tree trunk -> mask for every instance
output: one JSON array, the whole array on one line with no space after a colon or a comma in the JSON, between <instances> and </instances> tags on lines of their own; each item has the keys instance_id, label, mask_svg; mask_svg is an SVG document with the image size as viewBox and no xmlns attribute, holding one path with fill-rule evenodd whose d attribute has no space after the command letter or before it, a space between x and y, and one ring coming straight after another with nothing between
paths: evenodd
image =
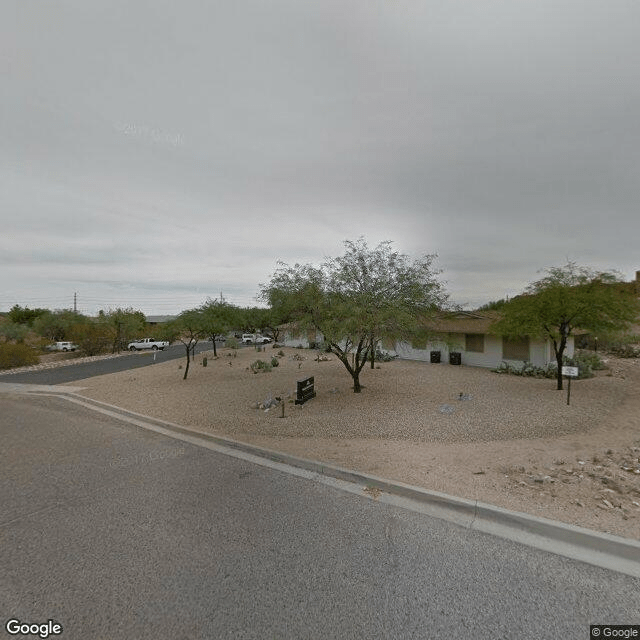
<instances>
[{"instance_id":1,"label":"tree trunk","mask_svg":"<svg viewBox=\"0 0 640 640\"><path fill-rule=\"evenodd\" d=\"M557 390L563 390L563 379L562 372L563 360L563 356L566 344L566 340L562 339L559 347L556 352L557 374Z\"/></svg>"},{"instance_id":2,"label":"tree trunk","mask_svg":"<svg viewBox=\"0 0 640 640\"><path fill-rule=\"evenodd\" d=\"M213 337L212 343L213 341L213 349L214 357L217 357L216 345L215 334Z\"/></svg>"},{"instance_id":3,"label":"tree trunk","mask_svg":"<svg viewBox=\"0 0 640 640\"><path fill-rule=\"evenodd\" d=\"M188 345L186 347L187 361L183 378L184 381L185 379L186 381L190 363L190 351L191 347L192 346Z\"/></svg>"},{"instance_id":4,"label":"tree trunk","mask_svg":"<svg viewBox=\"0 0 640 640\"><path fill-rule=\"evenodd\" d=\"M374 343L374 339L372 338L370 347L371 351L370 356L370 365L371 369L375 369L375 354Z\"/></svg>"},{"instance_id":5,"label":"tree trunk","mask_svg":"<svg viewBox=\"0 0 640 640\"><path fill-rule=\"evenodd\" d=\"M353 385L354 393L360 393L362 389L359 379L360 374L369 357L368 349L363 352L363 341L361 341L355 353L344 350L336 343L329 343L331 352L334 353L343 364L353 379ZM351 355L351 364L349 361L349 355Z\"/></svg>"}]
</instances>

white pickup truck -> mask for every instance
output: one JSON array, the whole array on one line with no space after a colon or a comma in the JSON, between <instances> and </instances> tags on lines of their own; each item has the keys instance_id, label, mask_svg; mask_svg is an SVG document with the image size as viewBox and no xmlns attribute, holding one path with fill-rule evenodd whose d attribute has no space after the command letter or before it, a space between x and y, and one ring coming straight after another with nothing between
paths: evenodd
<instances>
[{"instance_id":1,"label":"white pickup truck","mask_svg":"<svg viewBox=\"0 0 640 640\"><path fill-rule=\"evenodd\" d=\"M152 338L145 338L143 339L134 341L128 344L128 349L131 351L136 351L144 349L161 350L169 346L169 342L165 341L156 340Z\"/></svg>"},{"instance_id":2,"label":"white pickup truck","mask_svg":"<svg viewBox=\"0 0 640 640\"><path fill-rule=\"evenodd\" d=\"M271 342L271 338L257 334L242 334L242 344L265 344Z\"/></svg>"}]
</instances>

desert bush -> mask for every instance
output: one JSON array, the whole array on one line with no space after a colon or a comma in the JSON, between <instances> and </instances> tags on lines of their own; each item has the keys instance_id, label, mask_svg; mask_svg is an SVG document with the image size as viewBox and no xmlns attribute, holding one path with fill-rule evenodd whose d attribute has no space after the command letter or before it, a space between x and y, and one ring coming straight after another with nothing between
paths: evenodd
<instances>
[{"instance_id":1,"label":"desert bush","mask_svg":"<svg viewBox=\"0 0 640 640\"><path fill-rule=\"evenodd\" d=\"M607 368L599 355L595 351L578 350L573 359L578 362L578 366L589 366L593 371L602 370Z\"/></svg>"},{"instance_id":2,"label":"desert bush","mask_svg":"<svg viewBox=\"0 0 640 640\"><path fill-rule=\"evenodd\" d=\"M0 369L8 369L16 367L38 364L39 360L37 352L32 348L24 344L0 343Z\"/></svg>"},{"instance_id":3,"label":"desert bush","mask_svg":"<svg viewBox=\"0 0 640 640\"><path fill-rule=\"evenodd\" d=\"M28 325L8 321L0 322L0 335L7 341L14 341L18 343L24 343L25 339L28 335L30 330Z\"/></svg>"},{"instance_id":4,"label":"desert bush","mask_svg":"<svg viewBox=\"0 0 640 640\"><path fill-rule=\"evenodd\" d=\"M557 374L556 362L551 362L545 367L539 367L525 361L522 366L513 365L504 361L495 369L491 370L496 373L538 378L556 378ZM593 370L605 369L606 367L598 355L594 353L581 351L576 353L570 358L564 355L563 362L564 365L578 367L579 371L578 379L584 379L594 377Z\"/></svg>"},{"instance_id":5,"label":"desert bush","mask_svg":"<svg viewBox=\"0 0 640 640\"><path fill-rule=\"evenodd\" d=\"M379 349L376 349L375 354L375 361L380 362L388 362L393 360L397 358L397 355L392 355L388 353L380 351Z\"/></svg>"},{"instance_id":6,"label":"desert bush","mask_svg":"<svg viewBox=\"0 0 640 640\"><path fill-rule=\"evenodd\" d=\"M260 372L264 373L265 372L270 372L272 369L272 364L261 360L257 360L250 365L251 371L255 374Z\"/></svg>"},{"instance_id":7,"label":"desert bush","mask_svg":"<svg viewBox=\"0 0 640 640\"><path fill-rule=\"evenodd\" d=\"M91 322L79 324L73 326L70 331L70 337L72 341L77 343L84 355L91 356L108 352L111 346L107 328L100 324Z\"/></svg>"},{"instance_id":8,"label":"desert bush","mask_svg":"<svg viewBox=\"0 0 640 640\"><path fill-rule=\"evenodd\" d=\"M591 361L589 357L585 358L581 356L581 352L576 352L573 357L563 357L563 365L569 366L578 367L579 371L578 379L591 378L595 376L591 365Z\"/></svg>"},{"instance_id":9,"label":"desert bush","mask_svg":"<svg viewBox=\"0 0 640 640\"><path fill-rule=\"evenodd\" d=\"M272 367L276 367L279 366L279 361L277 357L272 357L271 360L271 365Z\"/></svg>"},{"instance_id":10,"label":"desert bush","mask_svg":"<svg viewBox=\"0 0 640 640\"><path fill-rule=\"evenodd\" d=\"M492 370L492 371L497 373L514 375L526 377L543 378L554 378L556 375L553 363L546 367L538 367L529 362L524 362L522 366L513 365L503 361L497 368Z\"/></svg>"}]
</instances>

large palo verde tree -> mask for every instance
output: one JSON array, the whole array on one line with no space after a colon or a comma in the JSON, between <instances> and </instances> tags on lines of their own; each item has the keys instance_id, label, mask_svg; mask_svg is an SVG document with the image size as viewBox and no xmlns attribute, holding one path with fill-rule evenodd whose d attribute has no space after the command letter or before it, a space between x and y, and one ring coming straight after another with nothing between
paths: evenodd
<instances>
[{"instance_id":1,"label":"large palo verde tree","mask_svg":"<svg viewBox=\"0 0 640 640\"><path fill-rule=\"evenodd\" d=\"M637 321L640 314L640 305L637 295L629 285L624 283L620 275L615 272L600 272L568 262L565 266L546 269L546 276L530 284L523 295L513 298L501 308L502 317L493 327L495 331L509 337L528 335L547 338L552 342L557 364L557 390L563 389L562 366L568 339L576 329L588 330L593 333L622 331L630 324Z\"/></svg>"},{"instance_id":2,"label":"large palo verde tree","mask_svg":"<svg viewBox=\"0 0 640 640\"><path fill-rule=\"evenodd\" d=\"M327 259L319 266L297 264L292 266L281 263L268 284L262 286L262 295L274 312L283 317L291 318L302 329L311 329L321 332L329 348L341 361L353 379L353 390L357 393L361 392L360 373L380 339L407 336L415 330L420 321L443 307L447 298L433 265L436 256L428 255L415 260L392 250L390 242L386 241L371 250L362 237L355 241L345 241L346 252L342 256Z\"/></svg>"}]
</instances>

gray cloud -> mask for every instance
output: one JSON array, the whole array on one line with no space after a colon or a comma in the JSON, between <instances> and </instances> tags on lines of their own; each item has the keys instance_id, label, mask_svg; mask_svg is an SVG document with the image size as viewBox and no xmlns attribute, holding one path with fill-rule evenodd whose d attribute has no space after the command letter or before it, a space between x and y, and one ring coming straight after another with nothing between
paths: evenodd
<instances>
[{"instance_id":1,"label":"gray cloud","mask_svg":"<svg viewBox=\"0 0 640 640\"><path fill-rule=\"evenodd\" d=\"M0 57L3 67L3 99L0 108L0 208L3 231L0 252L4 284L0 292L0 309L16 303L51 304L77 288L96 309L119 298L160 313L179 309L225 289L247 305L281 259L287 262L317 262L342 250L341 240L365 235L371 245L388 238L409 254L437 253L453 298L473 305L520 291L543 268L570 259L599 268L619 268L629 279L640 264L637 259L640 79L637 1L539 0L468 2L258 2L211 3L189 0L178 5L137 0L88 3L65 0L51 4L7 3L0 10Z\"/></svg>"}]
</instances>

